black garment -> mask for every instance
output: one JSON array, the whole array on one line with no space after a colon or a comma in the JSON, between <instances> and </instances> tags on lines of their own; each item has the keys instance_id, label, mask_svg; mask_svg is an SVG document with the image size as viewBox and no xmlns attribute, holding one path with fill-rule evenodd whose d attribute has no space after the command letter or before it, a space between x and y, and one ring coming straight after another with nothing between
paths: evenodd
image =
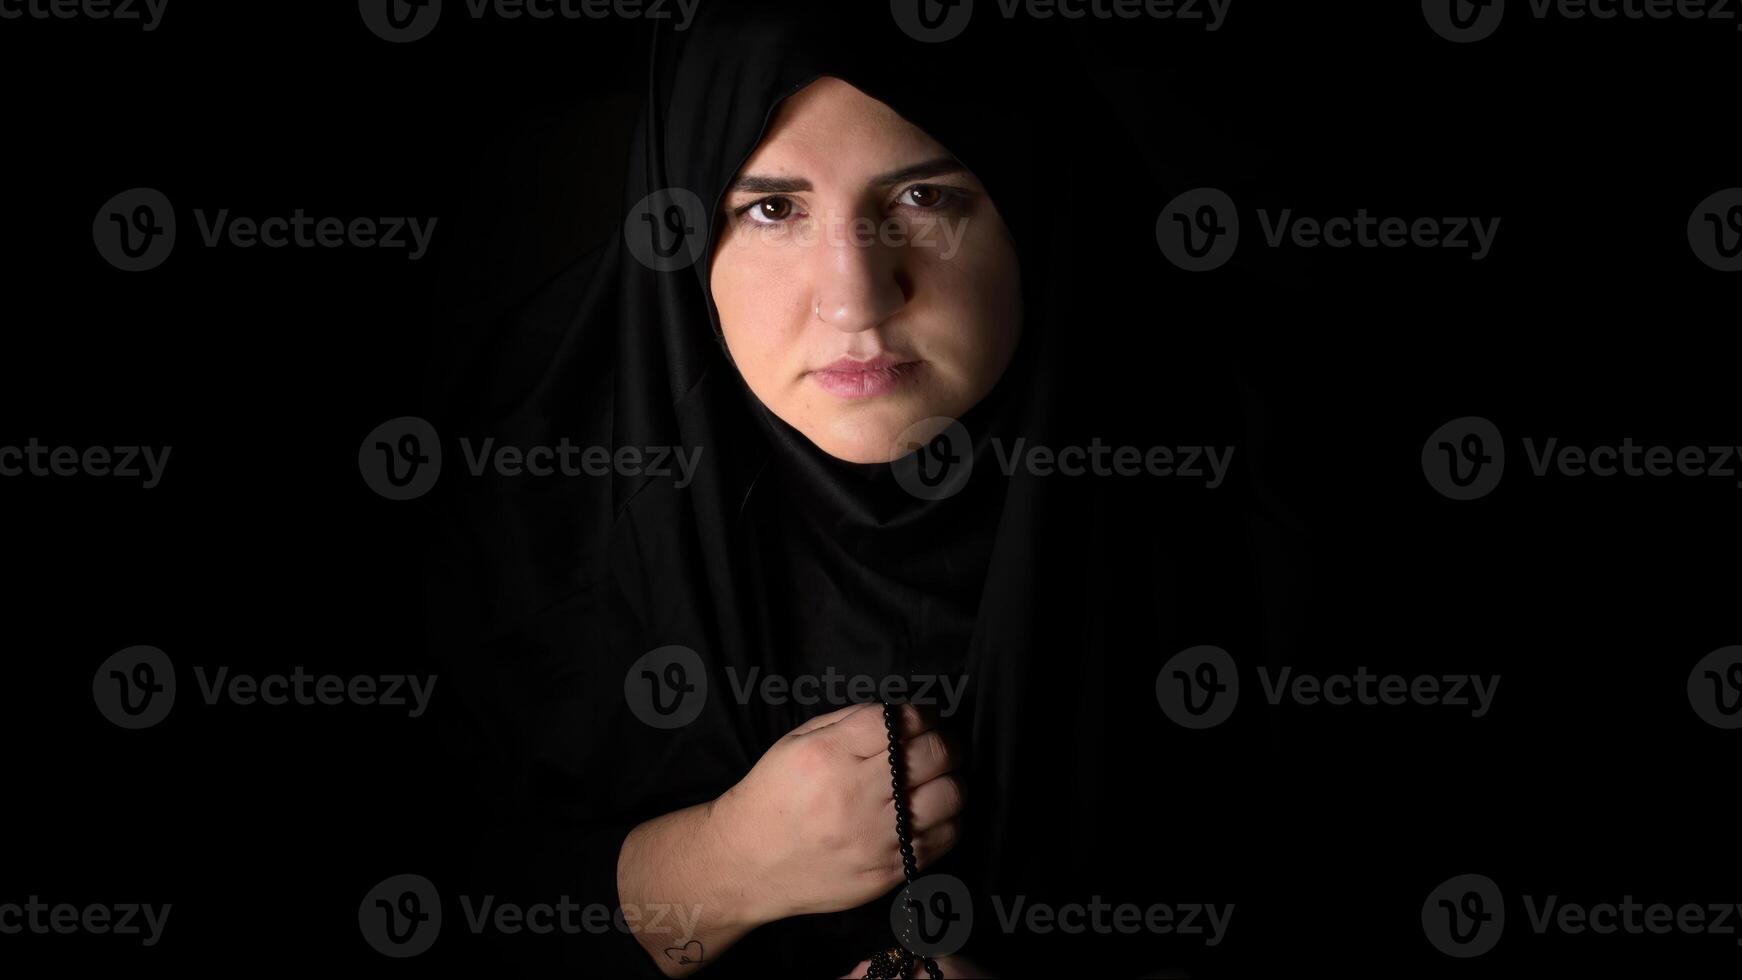
<instances>
[{"instance_id":1,"label":"black garment","mask_svg":"<svg viewBox=\"0 0 1742 980\"><path fill-rule=\"evenodd\" d=\"M715 218L701 215L699 262L667 273L638 262L622 237L563 273L503 324L443 429L523 446L681 447L702 453L693 484L655 476L475 480L447 493L450 533L437 595L457 681L474 707L484 789L503 807L478 871L495 892L616 905L615 864L623 837L639 821L715 797L741 778L774 739L830 705L739 703L730 693L752 673L942 674L967 678L967 708L951 721L970 736L969 807L959 848L938 865L973 888L981 923L963 954L995 970L1062 968L1083 954L1064 937L1001 930L988 897L1089 901L1092 894L1140 893L1158 868L1181 869L1177 846L1154 837L1143 789L1169 750L1154 696L1155 673L1169 654L1199 642L1257 651L1245 458L1216 492L1159 478L1060 477L1002 465L1018 445L1244 445L1228 369L1201 334L1128 312L1155 307L1152 217L1160 202L1045 26L986 16L953 42L926 45L901 34L882 4L706 4L690 30L656 37L647 109L628 166L625 215L654 190L688 188L713 210L781 100L824 73L844 78L926 130L978 175L1018 243L1026 314L1019 353L993 393L961 420L972 441L972 473L959 494L927 501L904 490L889 466L853 466L828 457L759 404L728 362L706 285ZM889 941L886 898L849 913L793 919L758 930L704 972L836 976ZM711 691L698 719L673 731L649 727L627 707L624 678L643 653L674 644L699 653ZM563 956L613 975L658 974L632 936L574 936ZM1177 952L1126 946L1100 961L1150 969Z\"/></svg>"}]
</instances>

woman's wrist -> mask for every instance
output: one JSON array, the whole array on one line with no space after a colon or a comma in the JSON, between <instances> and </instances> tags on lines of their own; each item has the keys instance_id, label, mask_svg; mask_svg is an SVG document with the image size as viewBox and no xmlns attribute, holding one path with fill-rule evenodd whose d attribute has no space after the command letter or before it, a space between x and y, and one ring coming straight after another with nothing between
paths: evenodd
<instances>
[{"instance_id":1,"label":"woman's wrist","mask_svg":"<svg viewBox=\"0 0 1742 980\"><path fill-rule=\"evenodd\" d=\"M712 886L709 891L719 904L718 910L728 926L746 932L789 916L780 903L780 899L763 886L770 877L767 869L759 859L753 829L743 826L732 789L719 797L700 807L697 835L707 856L706 866L711 869Z\"/></svg>"}]
</instances>

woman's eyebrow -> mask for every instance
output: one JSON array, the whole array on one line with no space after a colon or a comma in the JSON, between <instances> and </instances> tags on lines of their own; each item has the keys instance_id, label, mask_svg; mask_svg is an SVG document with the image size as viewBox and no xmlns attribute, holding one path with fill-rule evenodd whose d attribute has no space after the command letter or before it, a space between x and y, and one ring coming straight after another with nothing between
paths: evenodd
<instances>
[{"instance_id":1,"label":"woman's eyebrow","mask_svg":"<svg viewBox=\"0 0 1742 980\"><path fill-rule=\"evenodd\" d=\"M812 186L808 179L800 177L781 177L747 174L737 178L728 189L728 193L744 192L765 194L792 193L811 190Z\"/></svg>"},{"instance_id":2,"label":"woman's eyebrow","mask_svg":"<svg viewBox=\"0 0 1742 980\"><path fill-rule=\"evenodd\" d=\"M891 185L961 172L966 169L958 160L951 156L944 156L884 173L873 178L872 183L883 185Z\"/></svg>"},{"instance_id":3,"label":"woman's eyebrow","mask_svg":"<svg viewBox=\"0 0 1742 980\"><path fill-rule=\"evenodd\" d=\"M873 177L870 182L877 185L890 185L960 172L966 169L956 158L945 156L900 168ZM813 190L812 184L807 178L746 174L737 178L728 189L728 193L749 193L768 194L795 193Z\"/></svg>"}]
</instances>

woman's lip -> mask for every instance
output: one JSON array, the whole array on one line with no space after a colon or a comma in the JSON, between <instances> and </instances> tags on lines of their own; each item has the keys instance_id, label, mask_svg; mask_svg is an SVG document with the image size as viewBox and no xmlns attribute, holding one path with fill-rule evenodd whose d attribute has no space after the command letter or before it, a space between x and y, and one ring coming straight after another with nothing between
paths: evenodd
<instances>
[{"instance_id":1,"label":"woman's lip","mask_svg":"<svg viewBox=\"0 0 1742 980\"><path fill-rule=\"evenodd\" d=\"M810 376L823 389L842 398L865 398L885 394L894 390L909 380L921 362L886 355L864 360L842 358L823 368L810 372Z\"/></svg>"},{"instance_id":2,"label":"woman's lip","mask_svg":"<svg viewBox=\"0 0 1742 980\"><path fill-rule=\"evenodd\" d=\"M882 370L913 362L913 360L890 354L881 354L868 359L857 359L844 356L829 364L816 370L822 372L851 373Z\"/></svg>"}]
</instances>

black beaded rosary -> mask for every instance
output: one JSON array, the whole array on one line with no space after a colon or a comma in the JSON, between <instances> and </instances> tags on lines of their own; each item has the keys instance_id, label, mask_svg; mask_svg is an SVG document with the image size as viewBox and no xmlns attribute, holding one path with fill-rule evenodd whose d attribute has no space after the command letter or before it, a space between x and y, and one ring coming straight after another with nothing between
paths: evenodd
<instances>
[{"instance_id":1,"label":"black beaded rosary","mask_svg":"<svg viewBox=\"0 0 1742 980\"><path fill-rule=\"evenodd\" d=\"M897 837L902 858L904 875L903 901L909 905L913 902L910 892L917 870L913 847L904 781L905 776L896 724L896 704L886 701L881 704L886 729ZM873 955L865 980L912 980L915 961L923 963L927 976L934 980L942 980L943 976L934 957L916 955L904 943Z\"/></svg>"}]
</instances>

